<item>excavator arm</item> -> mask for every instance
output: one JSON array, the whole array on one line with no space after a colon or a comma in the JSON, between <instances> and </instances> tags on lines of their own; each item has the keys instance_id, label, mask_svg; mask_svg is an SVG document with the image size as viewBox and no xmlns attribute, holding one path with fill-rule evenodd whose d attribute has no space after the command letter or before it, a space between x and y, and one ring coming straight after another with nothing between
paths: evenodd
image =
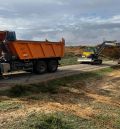
<instances>
[{"instance_id":1,"label":"excavator arm","mask_svg":"<svg viewBox=\"0 0 120 129\"><path fill-rule=\"evenodd\" d=\"M95 54L98 56L101 54L105 47L106 48L108 46L115 46L120 47L120 43L115 40L113 41L105 41L100 45L96 48L96 50Z\"/></svg>"}]
</instances>

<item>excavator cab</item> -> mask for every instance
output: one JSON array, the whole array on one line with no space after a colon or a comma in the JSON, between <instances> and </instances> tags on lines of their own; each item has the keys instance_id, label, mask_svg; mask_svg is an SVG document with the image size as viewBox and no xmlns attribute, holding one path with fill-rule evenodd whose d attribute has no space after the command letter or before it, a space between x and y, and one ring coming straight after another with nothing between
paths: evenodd
<instances>
[{"instance_id":1,"label":"excavator cab","mask_svg":"<svg viewBox=\"0 0 120 129\"><path fill-rule=\"evenodd\" d=\"M101 64L102 63L101 59L99 59L96 53L97 50L96 47L87 47L82 54L81 57L79 57L77 61L81 63L88 63L93 64L95 61L97 64Z\"/></svg>"},{"instance_id":2,"label":"excavator cab","mask_svg":"<svg viewBox=\"0 0 120 129\"><path fill-rule=\"evenodd\" d=\"M82 57L90 58L92 54L93 56L94 53L94 49L90 47L87 47L82 54Z\"/></svg>"}]
</instances>

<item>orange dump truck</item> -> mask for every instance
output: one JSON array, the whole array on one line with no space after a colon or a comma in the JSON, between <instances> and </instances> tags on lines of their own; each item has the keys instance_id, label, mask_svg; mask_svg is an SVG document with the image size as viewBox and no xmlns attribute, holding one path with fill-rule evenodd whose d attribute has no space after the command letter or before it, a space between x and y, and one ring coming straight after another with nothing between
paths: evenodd
<instances>
[{"instance_id":1,"label":"orange dump truck","mask_svg":"<svg viewBox=\"0 0 120 129\"><path fill-rule=\"evenodd\" d=\"M47 40L45 41L32 41L20 40L16 40L16 36L15 32L4 31L0 31L0 72L1 74L4 73L11 71L22 70L29 71L40 74L47 72L54 72L57 70L59 62L64 55L64 50L65 40L63 39L59 42L51 42Z\"/></svg>"}]
</instances>

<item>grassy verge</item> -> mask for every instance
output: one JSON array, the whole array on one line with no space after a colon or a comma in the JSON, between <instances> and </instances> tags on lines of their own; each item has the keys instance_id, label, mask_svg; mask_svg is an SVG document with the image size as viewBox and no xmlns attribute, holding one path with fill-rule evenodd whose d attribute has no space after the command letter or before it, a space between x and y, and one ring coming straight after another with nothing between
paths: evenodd
<instances>
[{"instance_id":1,"label":"grassy verge","mask_svg":"<svg viewBox=\"0 0 120 129\"><path fill-rule=\"evenodd\" d=\"M112 72L113 68L105 68L107 69L97 70L99 71L89 72L83 73L76 75L74 75L67 77L62 78L53 80L46 82L37 84L23 85L17 85L12 87L11 89L3 91L0 91L0 96L4 95L5 96L14 97L18 97L29 96L33 94L38 94L42 92L42 93L46 93L57 94L55 93L59 92L60 87L68 87L69 85L69 84L73 83L78 80L81 80L81 82L85 80L88 80L93 78L96 79L100 79L107 73Z\"/></svg>"},{"instance_id":2,"label":"grassy verge","mask_svg":"<svg viewBox=\"0 0 120 129\"><path fill-rule=\"evenodd\" d=\"M119 78L117 77L108 76L111 71L112 73L115 69L119 70L119 67L114 67L112 68L108 68L92 72L81 73L81 74L54 80L43 83L38 84L24 85L17 85L8 90L0 92L0 96L7 96L11 100L0 100L0 114L2 111L2 115L5 111L6 114L13 111L21 109L26 115L21 117L17 113L18 117L9 122L6 119L6 123L0 123L0 129L39 129L120 129L120 108L119 101L120 97L119 92ZM24 105L22 109L20 104L15 102L14 99L21 101ZM104 83L106 83L107 80L107 85L105 84L105 86L110 87L107 89L104 88ZM30 109L31 112L29 112L29 108L33 107L33 110ZM44 111L44 114L41 114L40 110ZM61 88L64 88L64 91L61 91ZM114 83L114 87L111 87ZM70 90L65 91L67 89L71 89ZM46 108L43 110L44 106ZM37 109L40 109L38 112ZM5 121L5 118L2 120ZM50 108L49 106L50 103Z\"/></svg>"},{"instance_id":3,"label":"grassy verge","mask_svg":"<svg viewBox=\"0 0 120 129\"><path fill-rule=\"evenodd\" d=\"M61 66L72 65L79 64L79 62L77 62L77 58L79 58L73 53L66 53L64 57L64 59L63 57L61 61L60 62Z\"/></svg>"},{"instance_id":4,"label":"grassy verge","mask_svg":"<svg viewBox=\"0 0 120 129\"><path fill-rule=\"evenodd\" d=\"M70 57L68 58L63 58L60 62L61 66L73 65L78 64L80 63L78 61L77 63L77 58L79 57Z\"/></svg>"}]
</instances>

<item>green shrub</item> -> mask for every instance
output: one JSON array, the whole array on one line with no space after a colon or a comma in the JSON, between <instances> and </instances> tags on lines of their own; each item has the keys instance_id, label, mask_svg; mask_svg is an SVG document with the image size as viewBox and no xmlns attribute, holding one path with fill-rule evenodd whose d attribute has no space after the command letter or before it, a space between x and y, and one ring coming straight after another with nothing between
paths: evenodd
<instances>
[{"instance_id":1,"label":"green shrub","mask_svg":"<svg viewBox=\"0 0 120 129\"><path fill-rule=\"evenodd\" d=\"M21 85L15 85L17 86L13 86L9 91L9 95L13 97L18 97L22 96L26 94L26 87Z\"/></svg>"}]
</instances>

